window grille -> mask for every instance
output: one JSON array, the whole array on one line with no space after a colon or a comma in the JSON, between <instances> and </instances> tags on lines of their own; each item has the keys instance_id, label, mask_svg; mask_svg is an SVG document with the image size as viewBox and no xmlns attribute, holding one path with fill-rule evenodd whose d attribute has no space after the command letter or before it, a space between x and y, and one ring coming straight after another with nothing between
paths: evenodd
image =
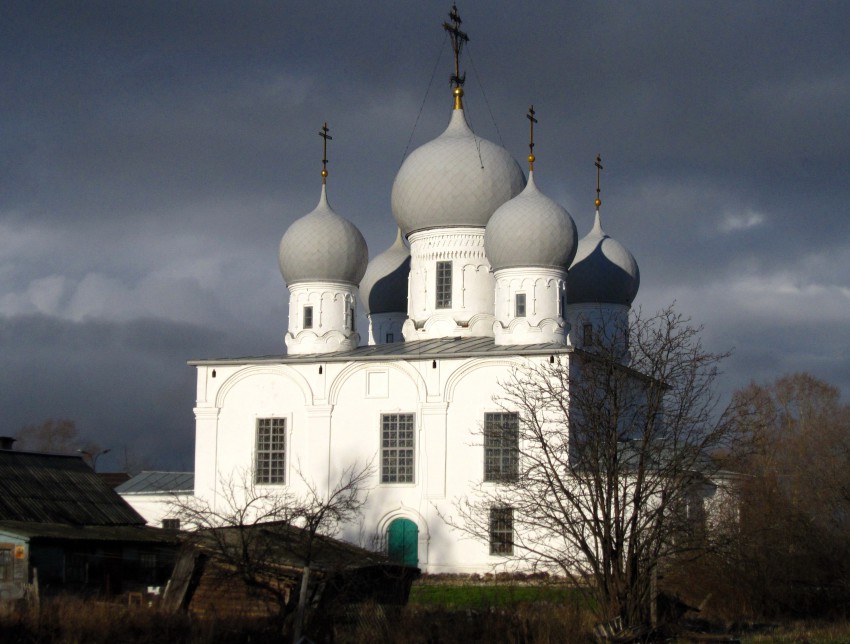
<instances>
[{"instance_id":1,"label":"window grille","mask_svg":"<svg viewBox=\"0 0 850 644\"><path fill-rule=\"evenodd\" d=\"M255 483L260 484L285 484L285 468L286 418L258 418L257 422L256 437L256 460Z\"/></svg>"},{"instance_id":2,"label":"window grille","mask_svg":"<svg viewBox=\"0 0 850 644\"><path fill-rule=\"evenodd\" d=\"M495 507L490 509L489 526L490 555L513 555L513 508Z\"/></svg>"},{"instance_id":3,"label":"window grille","mask_svg":"<svg viewBox=\"0 0 850 644\"><path fill-rule=\"evenodd\" d=\"M381 483L414 483L414 444L415 438L413 414L383 414L381 418Z\"/></svg>"},{"instance_id":4,"label":"window grille","mask_svg":"<svg viewBox=\"0 0 850 644\"><path fill-rule=\"evenodd\" d=\"M511 412L491 412L485 413L484 428L484 453L485 458L484 481L512 481L517 479L518 473L518 443L519 427L518 414Z\"/></svg>"},{"instance_id":5,"label":"window grille","mask_svg":"<svg viewBox=\"0 0 850 644\"><path fill-rule=\"evenodd\" d=\"M452 261L439 261L436 265L436 308L451 308L452 304Z\"/></svg>"}]
</instances>

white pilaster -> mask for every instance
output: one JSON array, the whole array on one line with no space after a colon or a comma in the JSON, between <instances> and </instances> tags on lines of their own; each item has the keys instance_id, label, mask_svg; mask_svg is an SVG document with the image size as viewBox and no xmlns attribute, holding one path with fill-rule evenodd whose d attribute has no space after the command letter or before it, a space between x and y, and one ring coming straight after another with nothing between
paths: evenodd
<instances>
[{"instance_id":1,"label":"white pilaster","mask_svg":"<svg viewBox=\"0 0 850 644\"><path fill-rule=\"evenodd\" d=\"M421 462L426 463L425 478L425 497L431 499L441 499L446 497L446 460L447 438L447 403L424 403L420 406L422 421L422 428L424 436L424 449L426 457Z\"/></svg>"}]
</instances>

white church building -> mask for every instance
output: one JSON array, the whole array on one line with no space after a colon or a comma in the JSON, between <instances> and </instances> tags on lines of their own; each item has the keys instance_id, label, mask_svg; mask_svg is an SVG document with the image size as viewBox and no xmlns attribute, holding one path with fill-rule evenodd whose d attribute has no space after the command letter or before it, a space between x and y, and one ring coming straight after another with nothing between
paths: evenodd
<instances>
[{"instance_id":1,"label":"white church building","mask_svg":"<svg viewBox=\"0 0 850 644\"><path fill-rule=\"evenodd\" d=\"M625 247L602 231L597 185L596 218L591 231L580 241L571 215L534 185L534 153L528 156L528 177L507 150L474 134L464 116L464 90L455 68L452 111L445 131L407 156L394 181L391 201L398 237L392 246L371 260L361 231L330 206L327 170L323 170L316 209L294 222L282 235L278 260L290 295L285 355L190 361L197 368L196 437L194 494L213 505L225 503L226 488L248 472L253 486L299 490L305 479L320 488L332 488L346 467L374 464L363 516L341 536L366 544L374 535L382 539L392 554L429 572L487 572L507 560L512 550L513 510L493 507L488 540L471 540L449 527L443 517L454 514L456 500L516 473L517 416L496 402L513 368L545 361L569 362L574 351L604 333L599 324L625 324L639 285L638 265ZM358 306L364 306L368 319L367 339L355 327ZM457 55L465 38L457 23L448 27Z\"/></svg>"}]
</instances>

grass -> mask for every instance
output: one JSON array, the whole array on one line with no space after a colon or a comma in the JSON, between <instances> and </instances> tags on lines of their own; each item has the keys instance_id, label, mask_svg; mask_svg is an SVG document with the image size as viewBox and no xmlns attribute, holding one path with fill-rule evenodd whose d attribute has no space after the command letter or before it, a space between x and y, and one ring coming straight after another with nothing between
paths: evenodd
<instances>
[{"instance_id":1,"label":"grass","mask_svg":"<svg viewBox=\"0 0 850 644\"><path fill-rule=\"evenodd\" d=\"M328 623L338 644L361 642L418 644L452 641L539 644L568 642L577 644L590 641L594 620L582 597L575 589L555 583L506 582L441 583L433 581L413 585L410 604L404 608L387 608L370 604L353 605L340 617ZM126 604L58 597L43 601L40 610L8 607L0 612L0 642L11 644L61 643L76 644L149 644L164 642L179 644L261 644L288 640L288 636L281 637L281 625L268 620L220 618L194 619L182 613L169 614L147 606L130 608ZM774 628L738 629L734 635L744 644L765 644L769 642L804 644L850 644L850 621L831 622L786 622ZM315 614L308 630L321 640L322 614Z\"/></svg>"},{"instance_id":2,"label":"grass","mask_svg":"<svg viewBox=\"0 0 850 644\"><path fill-rule=\"evenodd\" d=\"M583 597L576 589L563 585L522 585L504 584L457 585L451 584L415 584L411 589L409 604L415 606L426 606L456 609L507 608L527 603L538 603L542 602L559 604L570 603L583 605L585 601Z\"/></svg>"},{"instance_id":3,"label":"grass","mask_svg":"<svg viewBox=\"0 0 850 644\"><path fill-rule=\"evenodd\" d=\"M798 644L850 644L850 622L842 621L830 623L810 622L795 622L781 625L769 632L740 635L741 644L791 643Z\"/></svg>"}]
</instances>

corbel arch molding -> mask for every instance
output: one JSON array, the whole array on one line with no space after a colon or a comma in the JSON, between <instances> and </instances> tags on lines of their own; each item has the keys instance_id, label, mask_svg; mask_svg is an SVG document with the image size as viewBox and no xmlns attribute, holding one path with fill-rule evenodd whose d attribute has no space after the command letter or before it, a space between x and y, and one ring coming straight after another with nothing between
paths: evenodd
<instances>
[{"instance_id":1,"label":"corbel arch molding","mask_svg":"<svg viewBox=\"0 0 850 644\"><path fill-rule=\"evenodd\" d=\"M471 373L479 369L487 367L500 366L515 368L519 368L528 365L525 360L518 358L476 358L469 360L451 374L446 383L444 393L444 398L445 402L452 403L455 390L459 383L467 376Z\"/></svg>"},{"instance_id":2,"label":"corbel arch molding","mask_svg":"<svg viewBox=\"0 0 850 644\"><path fill-rule=\"evenodd\" d=\"M377 533L382 536L386 534L391 523L397 519L407 519L412 521L417 525L420 540L430 541L430 535L427 522L423 516L414 508L401 504L385 513L379 520L377 526Z\"/></svg>"},{"instance_id":3,"label":"corbel arch molding","mask_svg":"<svg viewBox=\"0 0 850 644\"><path fill-rule=\"evenodd\" d=\"M344 368L340 372L333 380L328 391L328 403L332 405L336 405L338 401L338 397L346 381L354 374L372 367L380 366L395 370L409 377L413 382L417 390L417 395L420 401L425 401L427 394L427 387L425 382L421 375L406 362L390 361L385 362L354 362L349 364Z\"/></svg>"},{"instance_id":4,"label":"corbel arch molding","mask_svg":"<svg viewBox=\"0 0 850 644\"><path fill-rule=\"evenodd\" d=\"M313 393L306 379L294 370L284 365L252 365L239 370L228 378L219 389L216 395L215 406L219 408L223 407L225 399L232 389L240 382L248 378L259 375L271 375L284 377L297 386L302 393L304 405L309 405L313 404Z\"/></svg>"}]
</instances>

